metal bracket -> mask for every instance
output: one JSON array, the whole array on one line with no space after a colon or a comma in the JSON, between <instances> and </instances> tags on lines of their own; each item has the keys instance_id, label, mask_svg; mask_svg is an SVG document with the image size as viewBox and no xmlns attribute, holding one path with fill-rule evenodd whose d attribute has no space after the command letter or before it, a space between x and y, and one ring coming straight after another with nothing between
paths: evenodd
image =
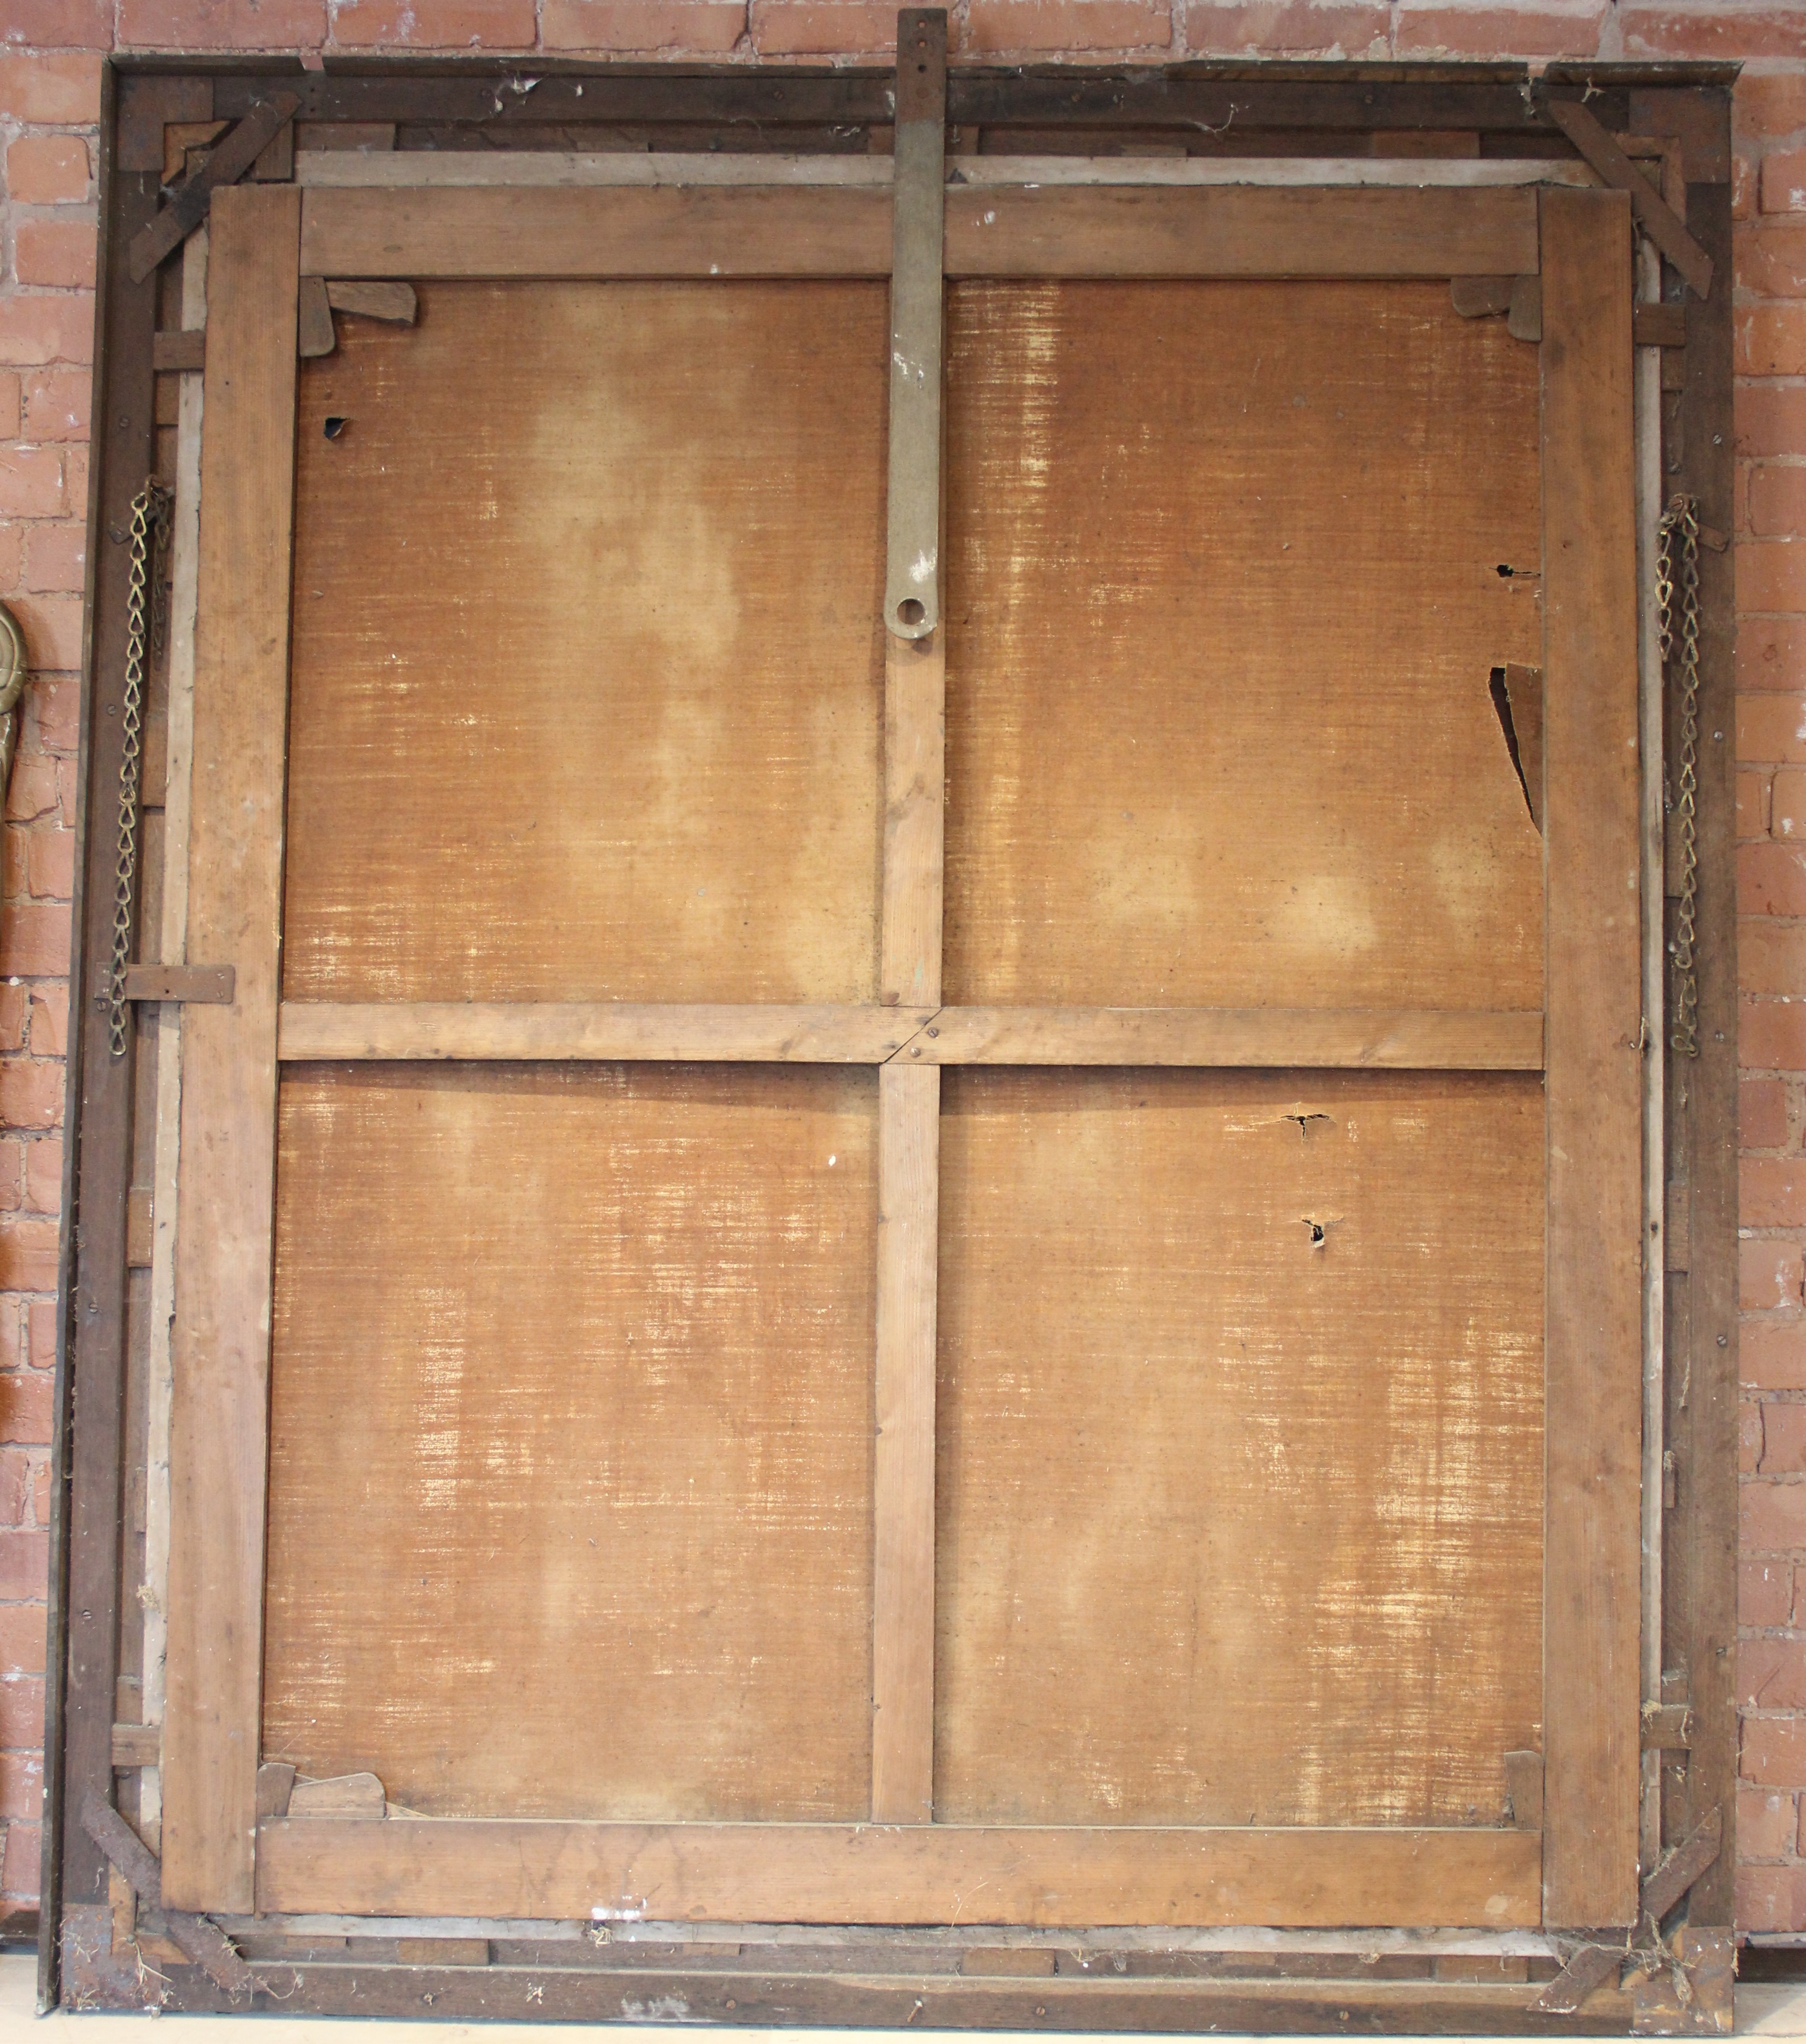
<instances>
[{"instance_id":1,"label":"metal bracket","mask_svg":"<svg viewBox=\"0 0 1806 2044\"><path fill-rule=\"evenodd\" d=\"M894 136L886 627L906 641L926 639L939 627L942 407L947 11L939 8L906 8L899 12Z\"/></svg>"},{"instance_id":2,"label":"metal bracket","mask_svg":"<svg viewBox=\"0 0 1806 2044\"><path fill-rule=\"evenodd\" d=\"M235 997L235 968L232 966L209 966L137 963L126 967L124 977L124 996L128 1001L183 1003L231 1005Z\"/></svg>"}]
</instances>

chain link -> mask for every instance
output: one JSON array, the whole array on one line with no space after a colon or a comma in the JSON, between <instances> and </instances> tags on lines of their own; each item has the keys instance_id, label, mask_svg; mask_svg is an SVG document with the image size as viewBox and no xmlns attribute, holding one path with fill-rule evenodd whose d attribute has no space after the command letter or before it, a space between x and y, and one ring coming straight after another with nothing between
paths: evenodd
<instances>
[{"instance_id":1,"label":"chain link","mask_svg":"<svg viewBox=\"0 0 1806 2044\"><path fill-rule=\"evenodd\" d=\"M1673 803L1679 855L1679 897L1674 937L1668 948L1673 960L1676 979L1673 1049L1691 1058L1698 1057L1697 983L1694 954L1698 885L1696 834L1699 674L1698 521L1696 499L1677 494L1660 521L1658 579L1659 648L1665 674L1672 674L1680 695L1679 757Z\"/></svg>"},{"instance_id":2,"label":"chain link","mask_svg":"<svg viewBox=\"0 0 1806 2044\"><path fill-rule=\"evenodd\" d=\"M129 1012L125 997L125 974L130 961L138 855L139 806L144 697L150 647L160 648L163 636L162 586L173 493L152 478L133 501L129 535L130 563L127 609L127 646L124 681L110 1020L110 1051L114 1058L124 1055L129 1041Z\"/></svg>"}]
</instances>

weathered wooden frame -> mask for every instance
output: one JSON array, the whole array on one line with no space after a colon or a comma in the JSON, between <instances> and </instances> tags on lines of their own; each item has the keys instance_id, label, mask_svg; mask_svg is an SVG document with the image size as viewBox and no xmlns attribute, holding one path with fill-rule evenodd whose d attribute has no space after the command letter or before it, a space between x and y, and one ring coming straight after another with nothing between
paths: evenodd
<instances>
[{"instance_id":1,"label":"weathered wooden frame","mask_svg":"<svg viewBox=\"0 0 1806 2044\"><path fill-rule=\"evenodd\" d=\"M1396 1064L1546 1070L1554 1132L1558 1116L1597 1115L1602 1099L1622 1109L1630 1072L1631 1128L1635 1128L1638 1060L1633 1055L1598 1069L1589 1048L1618 1028L1634 1047L1639 1005L1635 916L1628 932L1628 980L1620 928L1608 945L1608 969L1576 978L1577 997L1590 1010L1564 1015L1553 1004L1545 1051L1543 1016L1304 1013L1257 1016L1221 1011L1013 1011L943 1009L938 1006L939 662L932 645L893 641L887 681L887 832L883 1007L875 1009L311 1009L256 993L254 966L251 1013L262 1051L258 1088L273 1085L279 1059L327 1054L333 1056L709 1056L863 1062L883 1066L881 1268L892 1265L896 1330L893 1485L920 1520L924 1420L932 1535L932 1127L940 1065L947 1062ZM1389 1888L1401 1924L1445 1921L1461 1888L1439 1841L1499 1841L1494 1872L1515 1883L1516 1900L1481 1920L1593 1927L1635 1913L1637 1628L1635 1503L1639 1428L1633 1382L1627 1424L1620 1386L1604 1382L1590 1341L1602 1318L1623 1340L1627 1297L1631 1340L1640 1308L1629 1242L1641 1231L1635 1143L1629 1158L1627 1228L1625 1158L1609 1162L1602 1204L1599 1181L1571 1189L1588 1239L1565 1292L1566 1272L1550 1267L1551 1416L1560 1400L1572 1424L1566 1443L1619 1443L1604 1455L1609 1470L1600 1510L1581 1509L1570 1525L1550 1516L1550 1627L1565 1599L1575 1613L1566 1704L1557 1685L1550 1689L1548 1829L1485 1833L1216 1833L1160 1834L1178 1854L1164 1904L1145 1888L1099 1887L1051 1914L1037 1901L1031 1853L1009 1862L1020 1889L1014 1922L1032 1923L1347 1923L1363 1900L1370 1914ZM1273 132L1301 140L1342 133L1439 128L1470 118L1477 132L1525 155L1543 157L1554 176L1543 192L1543 336L1559 337L1561 359L1546 374L1546 452L1569 464L1573 490L1550 494L1589 520L1619 521L1628 539L1630 405L1628 205L1616 195L1568 190L1583 175L1550 124L1519 94L1508 67L1370 79L1359 67L1268 68L1256 80L1195 67L1137 79L1087 79L1078 91L1023 76L950 75L948 118L954 125L1050 129L1094 125L1119 134L1256 97ZM887 274L890 195L869 176L870 159L820 159L836 164L856 161L864 175L844 183L723 190L707 183L629 192L566 183L551 187L432 185L405 194L406 231L398 232L395 189L304 179L294 185L245 188L215 196L215 232L229 248L248 221L260 224L260 248L270 246L269 229L293 217L296 271L402 275L647 274L632 268L637 248L656 239L658 274ZM1538 267L1539 202L1534 189L1492 182L1451 190L1437 173L1420 186L1377 186L1362 177L1301 192L1249 183L1208 193L1170 173L1082 190L1029 190L1001 183L985 191L982 208L949 191L946 242L949 275L1274 275L1271 239L1282 216L1316 224L1289 238L1287 275L1525 274ZM120 1422L108 1422L102 1389L111 1353L113 1381L121 1381L123 1314L98 1303L118 1293L123 1304L129 1099L98 1039L71 1054L71 1154L79 1150L83 1266L70 1297L81 1360L83 1399L66 1470L74 1478L67 1543L59 1540L83 1617L53 1682L53 1769L60 1813L48 1829L46 1978L54 1981L56 1942L48 1927L71 1908L94 1908L103 1893L102 1867L82 1831L76 1785L106 1784L113 1756L96 1737L98 1668L109 1664L96 1619L114 1624L120 1598ZM647 1850L674 1856L680 1893L700 1881L705 1914L733 1923L758 1922L773 1898L732 1835L737 1827L651 1827L690 1835L648 1838L647 1827L448 1827L392 1823L379 1827L313 1822L266 1824L266 1876L259 1876L261 1906L283 1917L344 1903L354 1892L374 1915L559 1914L585 1882L613 1870L624 1896ZM108 391L142 393L144 417L127 409L122 437L144 447L155 411L149 405L154 302L144 287L131 285L121 258L129 234L154 205L156 178L145 166L152 129L179 118L194 118L204 91L217 117L244 111L268 81L226 67L202 75L151 68L109 75L108 282L103 295L102 371ZM623 106L638 106L642 118L684 125L770 120L774 94L793 133L814 117L884 125L889 108L873 75L770 73L629 75L590 70L545 82L555 89L534 113L564 128L620 121ZM1735 1525L1716 1485L1735 1468L1728 1456L1719 1470L1727 1412L1734 1424L1735 1367L1716 1345L1708 1356L1696 1339L1692 1406L1670 1417L1689 1435L1687 1507L1670 1514L1669 1546L1679 1562L1662 1573L1689 1637L1716 1642L1728 1635L1727 1526ZM1585 82L1603 87L1590 101L1609 125L1635 133L1681 131L1701 195L1693 202L1694 223L1726 275L1727 227L1712 211L1728 171L1723 75L1698 68L1683 73L1592 67ZM1677 1092L1684 1105L1670 1147L1693 1165L1692 1261L1710 1244L1727 1270L1734 1213L1719 1179L1701 1187L1698 1167L1710 1160L1712 1131L1734 1126L1734 951L1714 947L1709 936L1702 960L1702 1033L1708 1039L1698 1081ZM812 1865L820 1883L817 1921L909 1921L895 1907L895 1869L924 1852L943 1856L955 1875L997 1850L1001 1834L848 1827L824 1880L817 1856L831 1841L797 1836L797 1877ZM432 78L398 67L389 76L283 78L282 86L302 94L305 117L496 121L489 88L463 68ZM1571 840L1550 828L1550 939L1611 912L1598 889L1599 832L1622 851L1626 822L1622 774L1609 803L1570 809ZM1708 1746L1707 1728L1728 1734L1729 1672L1693 1662L1694 1745L1685 1764L1669 1765L1669 1836L1680 1836L1692 1817L1722 1804L1729 1815L1730 1746ZM1604 728L1576 727L1549 734L1548 774L1554 787L1596 768L1598 748L1618 742L1627 675L1633 740L1635 715L1635 644L1600 649L1575 640L1565 657L1590 673L1602 657L1614 677ZM553 1854L533 1894L507 1900L478 1879L473 1887L443 1851L451 1828L500 1839L501 1830L533 1833L534 1850ZM90 597L97 647L86 695L87 814L105 817L107 691L115 686L103 633L118 627L119 593L103 573ZM210 411L234 380L282 373L267 336L272 318L279 325L287 287L273 277L259 322L246 321L236 353L224 325L209 334L206 380ZM1723 393L1714 398L1704 361L1718 322L1729 332L1723 294L1689 307L1683 417L1728 418L1728 349L1720 351ZM1708 431L1673 436L1680 444L1673 473L1728 520L1728 434L1716 448ZM164 1808L166 1888L171 1904L186 1900L183 1825L217 1843L232 1832L204 1795L185 1812L179 1794ZM1623 363L1621 393L1611 360L1588 360L1584 301L1600 291L1597 257L1621 242L1624 275L1608 354ZM187 1394L243 1415L243 1400L261 1399L255 1368L216 1343L206 1376L190 1371ZM256 1660L226 1671L206 1705L235 1695L240 1719L251 1695L249 1773L241 1752L232 1769L231 1803L255 1823ZM1702 921L1712 914L1714 862L1727 859L1727 778L1702 773L1701 831L1707 872ZM200 1876L191 1899L247 1911L252 1904L243 1827L225 1860ZM1391 2021L1478 2027L1482 2017L1468 1995L1385 1996ZM1578 433L1618 436L1604 450L1622 470L1623 493L1608 501L1588 464L1573 465ZM243 1521L209 1550L236 1556L230 1580L241 1600L253 1573L260 1583L261 1548ZM1558 267L1552 283L1548 259L1550 210L1566 224L1556 231L1603 233L1589 262ZM921 1766L905 1752L874 1815L906 1823ZM1189 1986L1159 2027L1220 2020L1220 1988ZM443 1870L427 1888L444 1884L430 1909L395 1885L398 1867L424 1853ZM1728 1298L1723 1270L1670 1279L1683 1310ZM273 536L288 512L273 469L245 507ZM1728 688L1728 592L1716 640L1708 609L1707 687ZM919 1568L913 1589L905 1554L892 1612L920 1638L923 1608ZM133 448L113 449L97 467L98 501L127 486ZM183 1111L206 1127L206 1024L201 1009L186 1020L202 1062L198 1085ZM999 2022L1023 2020L1019 1989L988 1997L995 2012L936 2019ZM1308 2021L1294 1988L1273 1994L1265 2024ZM1101 2025L1157 2020L1143 2008L1132 2019L1086 2003L1066 2020ZM1554 2027L1624 2027L1630 1999ZM85 853L98 891L108 870L104 831L86 832ZM359 1885L333 1904L321 1880L322 1854L340 1878L356 1867ZM920 1725L921 1653L898 1662L901 1697L913 1686ZM1530 1995L1522 1988L1494 2005L1516 2027L1525 2023ZM83 910L83 959L91 943L105 946L106 916ZM1274 1898L1261 1910L1248 1893L1226 1903L1213 1884L1252 1881L1254 1893ZM724 2012L731 2019L769 2019L771 2004L747 2000L744 2015L731 1996ZM481 1864L480 1838L462 1840L458 1866ZM531 220L531 272L505 267L528 244L523 223ZM205 2006L213 1991L197 1978L184 1984L191 2006ZM1535 1854L1546 1886L1539 1911L1525 1854ZM1628 842L1634 865L1636 792L1630 774ZM179 1742L163 1758L179 1782L184 1769ZM1067 2004L1071 1990L1039 1983L1032 1992ZM1602 1629L1587 1600L1604 1595L1611 1621ZM106 1280L96 1255L111 1247L117 1277ZM260 703L280 729L282 692ZM1050 212L1060 208L1057 256L1048 238ZM1628 1482L1631 1544L1626 1549L1624 1484ZM112 1679L110 1666L103 1704L110 1734ZM256 903L223 904L221 913L255 910ZM190 910L191 940L209 926ZM1565 656L1558 634L1551 633L1552 663ZM1727 728L1708 708L1701 713L1712 728ZM1559 1785L1588 1785L1574 1801ZM847 1847L863 1872L847 1877ZM1296 178L1296 158L1273 159ZM1614 1697L1615 1712L1596 1708L1602 1696ZM572 95L574 83L589 87L585 103ZM1712 563L1706 563L1708 605L1713 601ZM307 2007L351 2006L309 1998ZM117 1211L110 1245L105 1217ZM1107 164L1095 176L1122 175Z\"/></svg>"}]
</instances>

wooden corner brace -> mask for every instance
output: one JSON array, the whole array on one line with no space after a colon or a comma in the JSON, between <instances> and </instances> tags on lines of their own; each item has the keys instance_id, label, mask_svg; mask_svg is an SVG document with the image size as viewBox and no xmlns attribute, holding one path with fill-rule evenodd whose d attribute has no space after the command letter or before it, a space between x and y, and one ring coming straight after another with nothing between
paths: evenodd
<instances>
[{"instance_id":1,"label":"wooden corner brace","mask_svg":"<svg viewBox=\"0 0 1806 2044\"><path fill-rule=\"evenodd\" d=\"M117 1810L90 1791L83 1807L83 1828L135 1893L140 1908L162 1912L170 1938L222 1992L232 1995L248 1991L256 1984L251 1970L216 1923L205 1916L163 1907L159 1862Z\"/></svg>"},{"instance_id":2,"label":"wooden corner brace","mask_svg":"<svg viewBox=\"0 0 1806 2044\"><path fill-rule=\"evenodd\" d=\"M1681 1903L1693 1885L1718 1859L1722 1841L1722 1813L1716 1809L1686 1839L1668 1853L1642 1883L1639 1897L1640 1934L1636 1944L1627 1935L1616 1942L1587 1942L1574 1950L1561 1972L1543 1991L1533 2006L1539 2013L1574 2014L1622 1963L1660 1946L1662 1919Z\"/></svg>"},{"instance_id":3,"label":"wooden corner brace","mask_svg":"<svg viewBox=\"0 0 1806 2044\"><path fill-rule=\"evenodd\" d=\"M296 95L279 91L252 109L215 149L206 164L186 182L172 200L137 232L128 252L128 268L133 281L140 282L206 218L213 190L241 180L269 144L291 120L299 104Z\"/></svg>"},{"instance_id":4,"label":"wooden corner brace","mask_svg":"<svg viewBox=\"0 0 1806 2044\"><path fill-rule=\"evenodd\" d=\"M1713 271L1712 261L1652 184L1638 169L1603 125L1578 101L1550 99L1547 103L1550 115L1583 158L1608 186L1629 194L1635 216L1652 241L1701 299L1709 296Z\"/></svg>"}]
</instances>

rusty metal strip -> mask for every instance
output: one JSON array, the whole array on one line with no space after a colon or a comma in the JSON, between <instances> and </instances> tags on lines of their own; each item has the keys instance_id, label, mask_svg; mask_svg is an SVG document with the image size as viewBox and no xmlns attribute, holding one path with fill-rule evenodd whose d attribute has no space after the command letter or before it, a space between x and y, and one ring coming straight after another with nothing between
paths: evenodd
<instances>
[{"instance_id":1,"label":"rusty metal strip","mask_svg":"<svg viewBox=\"0 0 1806 2044\"><path fill-rule=\"evenodd\" d=\"M1549 113L1589 166L1611 186L1629 194L1637 219L1665 256L1702 300L1709 295L1713 271L1712 259L1646 177L1643 175L1597 118L1577 102L1552 99L1548 103Z\"/></svg>"},{"instance_id":2,"label":"rusty metal strip","mask_svg":"<svg viewBox=\"0 0 1806 2044\"><path fill-rule=\"evenodd\" d=\"M185 183L172 200L135 235L128 252L128 267L133 282L141 282L206 217L213 190L241 180L262 152L294 116L299 102L294 94L279 91L254 107L213 151L206 164Z\"/></svg>"},{"instance_id":3,"label":"rusty metal strip","mask_svg":"<svg viewBox=\"0 0 1806 2044\"><path fill-rule=\"evenodd\" d=\"M929 638L939 624L943 354L943 241L947 11L938 8L905 8L898 15L894 157L886 624L891 633L909 641Z\"/></svg>"},{"instance_id":4,"label":"rusty metal strip","mask_svg":"<svg viewBox=\"0 0 1806 2044\"><path fill-rule=\"evenodd\" d=\"M83 1807L83 1825L89 1836L133 1890L142 1908L162 1911L171 1940L226 1994L248 1991L255 1984L252 1973L217 1925L205 1916L163 1907L159 1863L116 1809L90 1791Z\"/></svg>"},{"instance_id":5,"label":"rusty metal strip","mask_svg":"<svg viewBox=\"0 0 1806 2044\"><path fill-rule=\"evenodd\" d=\"M124 976L124 997L128 1001L163 1002L231 1005L235 997L236 970L232 966L207 966L138 964L127 966Z\"/></svg>"}]
</instances>

